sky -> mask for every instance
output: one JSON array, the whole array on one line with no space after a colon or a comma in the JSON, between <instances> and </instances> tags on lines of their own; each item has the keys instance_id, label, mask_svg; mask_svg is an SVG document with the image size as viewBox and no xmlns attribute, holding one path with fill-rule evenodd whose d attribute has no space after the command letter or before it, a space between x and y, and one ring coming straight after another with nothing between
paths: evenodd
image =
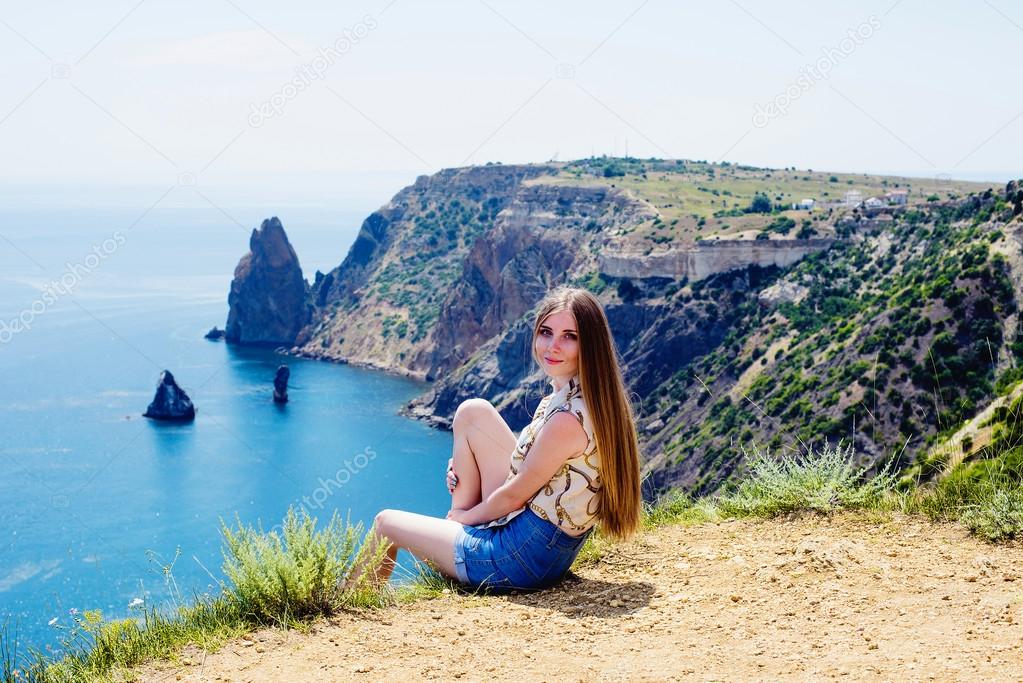
<instances>
[{"instance_id":1,"label":"sky","mask_svg":"<svg viewBox=\"0 0 1023 683\"><path fill-rule=\"evenodd\" d=\"M766 166L995 180L1023 176L1023 101L1018 88L1018 46L1023 43L1023 7L1007 0L869 0L857 2L627 0L621 2L445 1L271 2L267 0L100 0L0 4L0 151L0 206L214 206L226 216L244 208L331 207L368 214L421 174L466 164L542 162L605 154L700 159Z\"/></svg>"}]
</instances>

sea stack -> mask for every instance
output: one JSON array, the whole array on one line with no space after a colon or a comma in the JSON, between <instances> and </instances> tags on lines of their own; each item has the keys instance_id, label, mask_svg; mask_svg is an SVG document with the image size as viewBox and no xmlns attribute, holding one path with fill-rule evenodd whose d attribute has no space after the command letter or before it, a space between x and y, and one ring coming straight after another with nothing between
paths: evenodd
<instances>
[{"instance_id":1,"label":"sea stack","mask_svg":"<svg viewBox=\"0 0 1023 683\"><path fill-rule=\"evenodd\" d=\"M308 301L308 285L303 278L297 255L290 244L280 221L276 216L263 221L260 227L252 231L249 243L250 251L241 258L235 270L229 296L230 309L225 331L225 340L230 343L265 345L292 345L303 327L310 321L311 307Z\"/></svg>"},{"instance_id":2,"label":"sea stack","mask_svg":"<svg viewBox=\"0 0 1023 683\"><path fill-rule=\"evenodd\" d=\"M288 402L287 387L290 375L290 370L286 364L283 364L278 367L274 380L274 386L273 399L275 403L283 404Z\"/></svg>"},{"instance_id":3,"label":"sea stack","mask_svg":"<svg viewBox=\"0 0 1023 683\"><path fill-rule=\"evenodd\" d=\"M204 335L205 339L213 341L217 341L221 339L225 336L225 331L215 326Z\"/></svg>"},{"instance_id":4,"label":"sea stack","mask_svg":"<svg viewBox=\"0 0 1023 683\"><path fill-rule=\"evenodd\" d=\"M161 374L154 398L143 415L152 419L172 421L192 421L195 416L195 409L190 399L184 390L180 388L169 370L164 370Z\"/></svg>"}]
</instances>

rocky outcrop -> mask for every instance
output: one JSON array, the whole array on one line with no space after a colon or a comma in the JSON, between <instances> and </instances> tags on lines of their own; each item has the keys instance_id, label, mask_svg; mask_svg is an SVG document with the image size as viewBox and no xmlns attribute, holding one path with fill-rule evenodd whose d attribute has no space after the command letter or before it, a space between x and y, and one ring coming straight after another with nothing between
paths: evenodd
<instances>
[{"instance_id":1,"label":"rocky outcrop","mask_svg":"<svg viewBox=\"0 0 1023 683\"><path fill-rule=\"evenodd\" d=\"M308 286L303 278L297 255L290 244L280 221L277 216L263 221L261 227L252 231L249 244L250 250L240 261L235 270L229 296L230 309L226 325L225 338L230 343L288 345L295 343L299 333L310 321L311 307L308 300Z\"/></svg>"},{"instance_id":2,"label":"rocky outcrop","mask_svg":"<svg viewBox=\"0 0 1023 683\"><path fill-rule=\"evenodd\" d=\"M273 397L274 402L282 404L288 402L288 383L290 376L290 370L286 364L282 364L278 368L275 375Z\"/></svg>"},{"instance_id":3,"label":"rocky outcrop","mask_svg":"<svg viewBox=\"0 0 1023 683\"><path fill-rule=\"evenodd\" d=\"M484 239L477 240L464 263L461 276L450 290L441 306L438 321L431 333L427 350L415 358L414 365L425 369L427 378L439 377L464 363L484 342L505 329L533 307L549 289L593 268L594 257L609 232L623 225L632 225L653 217L655 213L649 206L611 188L588 188L535 184L522 187L507 207L498 215L493 231Z\"/></svg>"},{"instance_id":4,"label":"rocky outcrop","mask_svg":"<svg viewBox=\"0 0 1023 683\"><path fill-rule=\"evenodd\" d=\"M750 266L769 267L788 267L809 255L829 248L835 241L831 239L730 240L701 240L691 247L680 247L657 252L642 252L608 249L599 256L600 272L608 276L632 278L661 277L679 280L685 278L692 282L699 281L714 275Z\"/></svg>"},{"instance_id":5,"label":"rocky outcrop","mask_svg":"<svg viewBox=\"0 0 1023 683\"><path fill-rule=\"evenodd\" d=\"M490 166L447 169L431 176L422 176L365 220L357 238L340 267L317 277L312 289L312 300L316 308L311 325L298 341L298 353L305 356L335 360L421 377L428 376L434 342L428 337L436 325L449 293L464 274L466 257L483 235L490 235L496 219L527 181L552 172L548 165Z\"/></svg>"},{"instance_id":6,"label":"rocky outcrop","mask_svg":"<svg viewBox=\"0 0 1023 683\"><path fill-rule=\"evenodd\" d=\"M1008 181L1005 192L1005 201L1012 206L1012 215L1017 216L1023 213L1023 181L1018 180Z\"/></svg>"},{"instance_id":7,"label":"rocky outcrop","mask_svg":"<svg viewBox=\"0 0 1023 683\"><path fill-rule=\"evenodd\" d=\"M626 190L607 185L565 184L546 178L557 170L547 166L492 166L441 171L406 188L366 220L344 263L327 274L317 273L312 289L313 321L300 336L296 353L395 371L436 382L428 393L407 405L405 412L439 426L448 426L458 404L467 397L484 396L493 401L510 425L524 425L547 385L529 355L532 309L549 289L564 282L593 281L599 272L612 287L603 293L631 383L638 392L652 391L688 360L713 348L726 332L728 315L714 309L715 304L686 306L659 298L667 284L708 279L733 271L748 290L748 268L788 266L809 253L828 248L833 240L721 240L678 249L662 258L635 250L644 240L635 236L637 228L661 218L656 208Z\"/></svg>"},{"instance_id":8,"label":"rocky outcrop","mask_svg":"<svg viewBox=\"0 0 1023 683\"><path fill-rule=\"evenodd\" d=\"M224 338L225 334L225 331L215 326L204 335L205 339L212 341L218 341Z\"/></svg>"},{"instance_id":9,"label":"rocky outcrop","mask_svg":"<svg viewBox=\"0 0 1023 683\"><path fill-rule=\"evenodd\" d=\"M169 370L165 370L161 373L154 398L143 415L148 418L169 421L192 421L195 417L195 409L190 399L184 390L180 388Z\"/></svg>"},{"instance_id":10,"label":"rocky outcrop","mask_svg":"<svg viewBox=\"0 0 1023 683\"><path fill-rule=\"evenodd\" d=\"M794 282L782 280L762 290L758 296L758 300L760 304L768 308L775 308L784 303L799 303L805 299L809 293L809 288Z\"/></svg>"}]
</instances>

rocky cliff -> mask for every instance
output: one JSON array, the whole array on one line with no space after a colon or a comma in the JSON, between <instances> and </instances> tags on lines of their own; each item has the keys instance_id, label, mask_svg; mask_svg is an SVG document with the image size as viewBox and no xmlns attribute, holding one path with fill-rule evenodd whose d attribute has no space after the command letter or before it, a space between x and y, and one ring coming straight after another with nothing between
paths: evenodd
<instances>
[{"instance_id":1,"label":"rocky cliff","mask_svg":"<svg viewBox=\"0 0 1023 683\"><path fill-rule=\"evenodd\" d=\"M810 254L825 250L831 246L835 239L812 239L752 240L702 240L691 246L682 246L654 252L607 249L600 254L598 259L600 272L611 277L622 278L641 278L660 277L695 282L717 274L750 266L768 267L773 266L784 268L792 265Z\"/></svg>"},{"instance_id":2,"label":"rocky cliff","mask_svg":"<svg viewBox=\"0 0 1023 683\"><path fill-rule=\"evenodd\" d=\"M242 257L235 270L229 296L230 308L225 331L226 341L234 343L293 345L301 330L309 323L311 308L308 299L308 286L303 277L298 258L287 237L279 218L273 217L264 221L259 228L252 231L249 243L250 251Z\"/></svg>"},{"instance_id":3,"label":"rocky cliff","mask_svg":"<svg viewBox=\"0 0 1023 683\"><path fill-rule=\"evenodd\" d=\"M313 322L298 341L298 353L311 357L345 361L422 378L429 376L435 343L431 336L456 286L467 277L475 277L466 260L481 235L492 235L497 215L512 201L524 181L552 171L548 166L491 166L448 169L431 176L423 176L366 219L344 262L327 274L317 274L312 288Z\"/></svg>"},{"instance_id":4,"label":"rocky cliff","mask_svg":"<svg viewBox=\"0 0 1023 683\"><path fill-rule=\"evenodd\" d=\"M429 334L427 348L413 361L431 378L441 378L465 362L485 341L503 333L533 307L551 287L596 269L596 257L604 247L610 234L619 228L651 219L657 214L652 208L620 191L609 188L596 189L530 184L520 188L504 210L497 215L493 228L485 238L476 241L464 261L461 274L442 301L437 323Z\"/></svg>"},{"instance_id":5,"label":"rocky cliff","mask_svg":"<svg viewBox=\"0 0 1023 683\"><path fill-rule=\"evenodd\" d=\"M899 447L906 463L947 424L988 401L999 378L1023 352L1015 294L1023 278L1011 261L1020 226L1017 185L998 193L956 185L943 202L918 201L882 224L851 210L753 212L743 208L755 194L787 195L775 172L747 168L628 160L626 176L609 178L594 163L454 168L417 180L367 219L344 261L327 274L318 273L309 294L310 321L296 336L296 354L381 368L433 381L427 393L408 404L404 412L445 427L463 399L481 395L495 403L514 430L524 425L546 387L529 354L532 309L546 291L561 282L587 287L605 303L634 400L646 461L648 495L676 486L705 491L719 486L742 467L744 444L796 449L809 442L845 439L855 445L868 466ZM806 196L806 181L816 180L827 196L828 176L791 171L789 180ZM905 180L864 177L875 186L896 186ZM982 347L999 362L983 364Z\"/></svg>"}]
</instances>

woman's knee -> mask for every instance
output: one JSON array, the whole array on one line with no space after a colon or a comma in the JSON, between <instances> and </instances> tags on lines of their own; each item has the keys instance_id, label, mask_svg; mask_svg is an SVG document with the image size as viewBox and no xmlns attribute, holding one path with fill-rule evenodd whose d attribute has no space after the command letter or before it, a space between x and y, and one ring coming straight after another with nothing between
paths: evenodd
<instances>
[{"instance_id":1,"label":"woman's knee","mask_svg":"<svg viewBox=\"0 0 1023 683\"><path fill-rule=\"evenodd\" d=\"M461 402L456 410L453 420L453 422L461 422L467 420L472 421L474 417L489 412L496 412L496 410L490 402L482 398L471 398Z\"/></svg>"},{"instance_id":2,"label":"woman's knee","mask_svg":"<svg viewBox=\"0 0 1023 683\"><path fill-rule=\"evenodd\" d=\"M378 512L374 519L373 528L377 534L386 538L392 541L395 528L396 511L389 509L385 509Z\"/></svg>"}]
</instances>

